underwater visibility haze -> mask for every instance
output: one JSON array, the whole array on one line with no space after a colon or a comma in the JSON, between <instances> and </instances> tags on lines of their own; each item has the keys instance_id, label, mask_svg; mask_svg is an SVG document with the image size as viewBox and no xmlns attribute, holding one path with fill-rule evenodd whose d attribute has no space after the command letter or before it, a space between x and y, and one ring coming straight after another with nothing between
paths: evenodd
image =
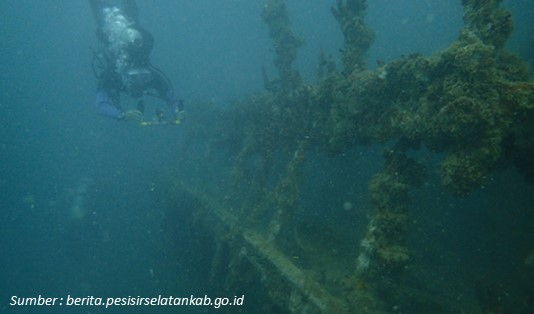
<instances>
[{"instance_id":1,"label":"underwater visibility haze","mask_svg":"<svg viewBox=\"0 0 534 314\"><path fill-rule=\"evenodd\" d=\"M89 1L62 1L4 0L0 2L0 244L0 313L211 313L534 313L534 86L531 73L534 60L534 5L531 1L467 0L372 0L194 0L136 0L140 24L155 37L150 62L166 74L186 108L179 124L150 126L98 116L94 107L97 81L90 66L94 51L101 49ZM227 297L230 303L242 297L243 305L180 306L13 305L13 297L28 298L113 298L170 296L187 297ZM162 108L160 100L148 97L145 102L148 113ZM133 99L124 98L124 106L135 106Z\"/></svg>"}]
</instances>

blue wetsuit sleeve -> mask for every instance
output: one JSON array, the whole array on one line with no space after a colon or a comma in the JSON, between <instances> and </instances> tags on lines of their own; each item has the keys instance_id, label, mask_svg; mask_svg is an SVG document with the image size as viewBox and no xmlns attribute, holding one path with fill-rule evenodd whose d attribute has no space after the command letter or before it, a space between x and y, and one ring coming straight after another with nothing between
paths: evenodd
<instances>
[{"instance_id":1,"label":"blue wetsuit sleeve","mask_svg":"<svg viewBox=\"0 0 534 314\"><path fill-rule=\"evenodd\" d=\"M107 92L103 90L99 90L96 94L95 100L96 110L101 115L119 120L122 116L122 112L120 109L113 105L113 103Z\"/></svg>"}]
</instances>

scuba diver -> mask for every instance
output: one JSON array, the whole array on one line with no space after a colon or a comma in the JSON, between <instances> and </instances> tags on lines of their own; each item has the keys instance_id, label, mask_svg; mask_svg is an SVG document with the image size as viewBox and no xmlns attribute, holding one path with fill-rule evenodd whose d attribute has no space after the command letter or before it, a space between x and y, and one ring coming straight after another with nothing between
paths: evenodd
<instances>
[{"instance_id":1,"label":"scuba diver","mask_svg":"<svg viewBox=\"0 0 534 314\"><path fill-rule=\"evenodd\" d=\"M97 37L104 46L101 50L94 52L92 64L93 71L98 81L95 105L99 114L119 120L130 121L138 121L141 125L164 124L179 124L184 102L176 98L172 84L166 75L150 63L149 56L154 44L154 40L151 34L139 25L137 8L135 0L89 0L97 26ZM147 121L144 116L143 95L153 96L166 102L170 109L170 117L165 117L165 111L157 109L154 121ZM120 93L125 93L137 100L137 108L124 110L120 104Z\"/></svg>"}]
</instances>

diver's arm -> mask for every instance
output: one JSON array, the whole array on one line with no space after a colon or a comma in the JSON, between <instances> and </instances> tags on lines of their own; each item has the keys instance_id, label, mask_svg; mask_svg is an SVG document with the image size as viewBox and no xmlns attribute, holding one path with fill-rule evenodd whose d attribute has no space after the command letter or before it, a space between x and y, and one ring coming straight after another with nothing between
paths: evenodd
<instances>
[{"instance_id":1,"label":"diver's arm","mask_svg":"<svg viewBox=\"0 0 534 314\"><path fill-rule=\"evenodd\" d=\"M116 120L127 121L136 121L140 122L144 121L144 117L142 112L138 110L134 109L124 111L118 107L114 105L111 99L106 91L101 89L97 92L96 97L96 109L99 114Z\"/></svg>"},{"instance_id":2,"label":"diver's arm","mask_svg":"<svg viewBox=\"0 0 534 314\"><path fill-rule=\"evenodd\" d=\"M102 6L101 7L102 2L98 0L89 0L90 3L93 15L99 27L101 27L103 23Z\"/></svg>"},{"instance_id":3,"label":"diver's arm","mask_svg":"<svg viewBox=\"0 0 534 314\"><path fill-rule=\"evenodd\" d=\"M152 85L151 87L155 89L159 97L167 103L175 117L184 110L183 100L178 98L175 94L173 87L170 81L161 71L156 69L157 68L152 67L151 72L152 70L153 78Z\"/></svg>"},{"instance_id":4,"label":"diver's arm","mask_svg":"<svg viewBox=\"0 0 534 314\"><path fill-rule=\"evenodd\" d=\"M119 120L122 118L123 114L122 110L115 106L111 98L105 90L101 89L97 91L95 100L96 110L99 114L107 117Z\"/></svg>"},{"instance_id":5,"label":"diver's arm","mask_svg":"<svg viewBox=\"0 0 534 314\"><path fill-rule=\"evenodd\" d=\"M138 23L138 11L137 7L136 2L135 0L124 0L124 9L127 15L136 23Z\"/></svg>"}]
</instances>

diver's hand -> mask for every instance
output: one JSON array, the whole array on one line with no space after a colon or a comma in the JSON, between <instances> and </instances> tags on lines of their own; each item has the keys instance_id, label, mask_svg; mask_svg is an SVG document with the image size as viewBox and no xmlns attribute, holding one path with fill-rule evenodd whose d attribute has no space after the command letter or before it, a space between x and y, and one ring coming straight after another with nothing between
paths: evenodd
<instances>
[{"instance_id":1,"label":"diver's hand","mask_svg":"<svg viewBox=\"0 0 534 314\"><path fill-rule=\"evenodd\" d=\"M178 120L182 118L184 113L184 103L182 99L176 99L171 102L170 101L170 106L172 113L173 116L175 120Z\"/></svg>"},{"instance_id":2,"label":"diver's hand","mask_svg":"<svg viewBox=\"0 0 534 314\"><path fill-rule=\"evenodd\" d=\"M173 122L182 121L184 119L186 111L182 110L180 111L173 112L173 116L174 120Z\"/></svg>"},{"instance_id":3,"label":"diver's hand","mask_svg":"<svg viewBox=\"0 0 534 314\"><path fill-rule=\"evenodd\" d=\"M131 110L124 111L119 118L119 120L128 121L144 122L144 117L142 112L138 110L134 109L129 109Z\"/></svg>"}]
</instances>

